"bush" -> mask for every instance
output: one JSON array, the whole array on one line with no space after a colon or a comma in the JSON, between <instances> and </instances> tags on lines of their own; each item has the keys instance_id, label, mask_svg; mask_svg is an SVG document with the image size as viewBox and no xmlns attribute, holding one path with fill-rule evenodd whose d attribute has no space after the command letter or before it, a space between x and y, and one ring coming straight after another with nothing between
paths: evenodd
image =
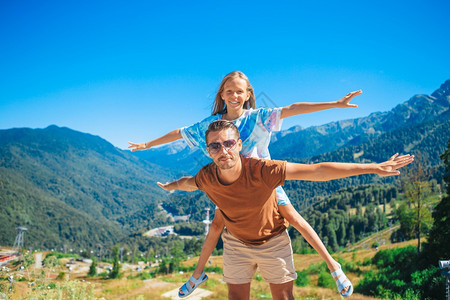
<instances>
[{"instance_id":1,"label":"bush","mask_svg":"<svg viewBox=\"0 0 450 300\"><path fill-rule=\"evenodd\" d=\"M99 277L102 279L108 279L109 273L107 272L102 272L98 274L98 278Z\"/></svg>"},{"instance_id":2,"label":"bush","mask_svg":"<svg viewBox=\"0 0 450 300\"><path fill-rule=\"evenodd\" d=\"M98 259L94 258L92 259L92 263L90 267L88 272L87 277L93 277L97 275L97 260Z\"/></svg>"},{"instance_id":3,"label":"bush","mask_svg":"<svg viewBox=\"0 0 450 300\"><path fill-rule=\"evenodd\" d=\"M211 273L215 272L213 273L223 274L223 272L222 268L216 266L213 266L209 267L205 267L205 270L203 270L207 273Z\"/></svg>"},{"instance_id":4,"label":"bush","mask_svg":"<svg viewBox=\"0 0 450 300\"><path fill-rule=\"evenodd\" d=\"M297 279L295 281L295 285L300 287L304 287L308 285L309 285L309 276L307 271L305 270L301 271L296 271L297 275Z\"/></svg>"},{"instance_id":5,"label":"bush","mask_svg":"<svg viewBox=\"0 0 450 300\"><path fill-rule=\"evenodd\" d=\"M367 266L371 265L372 259L367 257L367 258L364 259L362 263L362 266Z\"/></svg>"},{"instance_id":6,"label":"bush","mask_svg":"<svg viewBox=\"0 0 450 300\"><path fill-rule=\"evenodd\" d=\"M263 281L263 279L261 275L260 274L256 274L254 278L256 281Z\"/></svg>"},{"instance_id":7,"label":"bush","mask_svg":"<svg viewBox=\"0 0 450 300\"><path fill-rule=\"evenodd\" d=\"M318 282L318 286L326 288L334 289L336 286L335 280L334 279L329 272L325 271L321 271L319 274Z\"/></svg>"},{"instance_id":8,"label":"bush","mask_svg":"<svg viewBox=\"0 0 450 300\"><path fill-rule=\"evenodd\" d=\"M307 270L308 274L319 274L321 271L328 270L327 266L325 262L321 262L323 263L318 263L312 264L309 266Z\"/></svg>"},{"instance_id":9,"label":"bush","mask_svg":"<svg viewBox=\"0 0 450 300\"><path fill-rule=\"evenodd\" d=\"M445 278L441 275L437 266L429 266L425 269L421 269L418 262L419 258L416 253L416 248L412 246L407 247L391 249L379 251L372 260L372 263L378 268L378 272L370 271L365 273L363 278L355 288L356 292L377 297L392 299L417 299L421 298L432 299L441 299L445 291Z\"/></svg>"},{"instance_id":10,"label":"bush","mask_svg":"<svg viewBox=\"0 0 450 300\"><path fill-rule=\"evenodd\" d=\"M138 277L143 280L151 279L154 278L155 274L150 272L143 272L139 273Z\"/></svg>"}]
</instances>

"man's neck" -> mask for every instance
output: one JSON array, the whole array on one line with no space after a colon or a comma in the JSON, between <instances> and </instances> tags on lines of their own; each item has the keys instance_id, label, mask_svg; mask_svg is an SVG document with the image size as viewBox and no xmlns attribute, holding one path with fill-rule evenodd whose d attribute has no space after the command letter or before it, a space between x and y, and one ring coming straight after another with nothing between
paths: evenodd
<instances>
[{"instance_id":1,"label":"man's neck","mask_svg":"<svg viewBox=\"0 0 450 300\"><path fill-rule=\"evenodd\" d=\"M229 185L233 183L237 180L238 180L241 174L242 170L242 161L240 156L239 160L232 168L228 169L223 169L217 168L217 173L220 184Z\"/></svg>"}]
</instances>

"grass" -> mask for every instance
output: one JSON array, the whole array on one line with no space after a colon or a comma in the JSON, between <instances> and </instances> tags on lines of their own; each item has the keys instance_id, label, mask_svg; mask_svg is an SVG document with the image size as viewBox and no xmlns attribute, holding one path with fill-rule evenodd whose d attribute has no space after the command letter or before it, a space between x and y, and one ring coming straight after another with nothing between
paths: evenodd
<instances>
[{"instance_id":1,"label":"grass","mask_svg":"<svg viewBox=\"0 0 450 300\"><path fill-rule=\"evenodd\" d=\"M123 271L122 279L104 279L98 276L90 278L86 277L88 266L81 265L73 271L68 271L60 263L55 266L38 269L33 265L21 271L17 269L9 272L4 271L0 272L0 291L6 299L121 299L167 299L160 295L178 288L192 276L190 272L161 275L149 275L153 270L148 268L143 272L138 272L133 268ZM294 254L294 264L299 275L307 276L307 280L299 279L298 284L294 284L294 292L296 299L341 299L336 289L335 284L322 259L316 254ZM377 253L374 249L360 249L352 251L339 253L339 256L333 256L341 263L346 274L355 286L362 277L363 272L369 271L372 267L366 263ZM223 261L221 256L213 256L207 266L212 272L208 272L209 280L202 284L201 288L214 292L208 299L227 299L227 286L222 280ZM270 285L257 273L252 282L251 299L270 299ZM405 243L382 245L378 249L384 249L409 245L416 245L416 241L403 242ZM186 267L192 267L196 262L197 258L192 258L182 263ZM370 297L354 294L351 299L375 299ZM12 274L16 281L12 284L7 280Z\"/></svg>"}]
</instances>

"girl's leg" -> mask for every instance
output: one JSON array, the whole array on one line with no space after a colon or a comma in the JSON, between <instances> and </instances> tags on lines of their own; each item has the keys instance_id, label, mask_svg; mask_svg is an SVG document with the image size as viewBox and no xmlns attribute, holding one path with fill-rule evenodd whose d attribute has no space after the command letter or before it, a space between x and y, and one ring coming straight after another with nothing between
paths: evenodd
<instances>
[{"instance_id":1,"label":"girl's leg","mask_svg":"<svg viewBox=\"0 0 450 300\"><path fill-rule=\"evenodd\" d=\"M198 279L201 275L204 270L207 261L214 249L223 230L224 226L222 216L219 209L216 209L214 218L210 226L210 229L205 239L200 256L197 263L196 267L192 275L193 277ZM190 286L194 286L193 282L189 281ZM183 294L183 293L180 287L180 293Z\"/></svg>"},{"instance_id":2,"label":"girl's leg","mask_svg":"<svg viewBox=\"0 0 450 300\"><path fill-rule=\"evenodd\" d=\"M339 269L338 263L333 259L315 231L307 222L295 209L290 203L286 205L278 205L279 212L293 227L297 229L306 240L319 254L325 261L330 271L333 272Z\"/></svg>"},{"instance_id":3,"label":"girl's leg","mask_svg":"<svg viewBox=\"0 0 450 300\"><path fill-rule=\"evenodd\" d=\"M309 224L295 209L290 202L283 188L280 186L276 188L276 193L278 208L281 214L292 226L298 230L307 241L319 254L325 261L331 273L332 273L340 269L340 265L333 259L324 245L317 234L314 230ZM349 292L349 296L352 292L352 290L350 291L351 285L350 281L347 279L350 286L348 286L339 291L342 294ZM346 279L344 272L339 272L342 274L335 277L336 283L338 279L343 276L342 280Z\"/></svg>"},{"instance_id":4,"label":"girl's leg","mask_svg":"<svg viewBox=\"0 0 450 300\"><path fill-rule=\"evenodd\" d=\"M298 230L307 241L319 254L325 261L327 265L330 272L334 272L340 269L340 265L333 259L315 231L306 221L295 209L290 203L285 205L278 205L279 212L292 226ZM345 294L351 288L348 286L340 290L340 294ZM338 276L334 279L336 280L345 275L343 274Z\"/></svg>"},{"instance_id":5,"label":"girl's leg","mask_svg":"<svg viewBox=\"0 0 450 300\"><path fill-rule=\"evenodd\" d=\"M337 271L341 266L333 259L325 246L322 241L314 230L309 224L295 209L291 204L286 204L284 205L278 205L278 209L282 217L286 219L294 228L298 230L305 239L319 254L325 261L331 273ZM351 287L345 287L338 293L342 294L346 293ZM344 275L340 275L334 279L337 280L340 276L346 276L342 273Z\"/></svg>"}]
</instances>

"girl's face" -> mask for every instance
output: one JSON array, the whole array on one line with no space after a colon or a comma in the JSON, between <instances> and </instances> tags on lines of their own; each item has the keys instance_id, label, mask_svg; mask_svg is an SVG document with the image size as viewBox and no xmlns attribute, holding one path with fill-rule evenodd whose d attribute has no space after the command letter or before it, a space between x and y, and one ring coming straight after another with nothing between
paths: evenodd
<instances>
[{"instance_id":1,"label":"girl's face","mask_svg":"<svg viewBox=\"0 0 450 300\"><path fill-rule=\"evenodd\" d=\"M234 77L226 81L223 91L221 94L222 99L225 101L227 107L227 111L230 112L230 110L235 110L237 111L242 110L244 103L250 98L250 94L248 90L248 86L245 80L238 77Z\"/></svg>"}]
</instances>

